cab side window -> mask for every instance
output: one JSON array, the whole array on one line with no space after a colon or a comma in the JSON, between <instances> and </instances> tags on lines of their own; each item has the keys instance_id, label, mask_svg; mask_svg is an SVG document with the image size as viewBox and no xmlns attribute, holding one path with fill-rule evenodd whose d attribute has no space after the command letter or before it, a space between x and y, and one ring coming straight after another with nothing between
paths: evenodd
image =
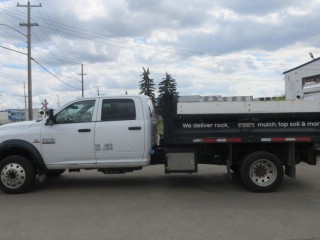
<instances>
[{"instance_id":1,"label":"cab side window","mask_svg":"<svg viewBox=\"0 0 320 240\"><path fill-rule=\"evenodd\" d=\"M93 112L95 104L95 100L86 100L84 101L76 102L66 107L56 115L55 119L55 123L59 124L68 123L76 123L91 122L92 120Z\"/></svg>"},{"instance_id":2,"label":"cab side window","mask_svg":"<svg viewBox=\"0 0 320 240\"><path fill-rule=\"evenodd\" d=\"M131 99L104 99L102 103L101 120L102 121L116 121L131 120L135 120L136 118L136 111L134 101Z\"/></svg>"}]
</instances>

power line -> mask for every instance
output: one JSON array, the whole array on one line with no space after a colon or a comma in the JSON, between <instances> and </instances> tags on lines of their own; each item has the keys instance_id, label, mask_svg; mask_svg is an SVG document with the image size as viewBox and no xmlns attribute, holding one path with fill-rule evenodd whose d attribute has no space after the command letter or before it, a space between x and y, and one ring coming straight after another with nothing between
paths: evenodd
<instances>
[{"instance_id":1,"label":"power line","mask_svg":"<svg viewBox=\"0 0 320 240\"><path fill-rule=\"evenodd\" d=\"M133 47L123 46L124 42L117 39L113 38L109 35L103 34L77 27L71 26L58 22L50 20L50 22L41 15L43 17L35 17L38 21L43 23L45 25L41 26L55 31L56 32L61 32L66 34L84 39L93 41L92 37L93 38L98 37L103 39L108 42L107 44L113 47L131 50L132 51L137 51L141 52L141 50ZM213 56L207 52L193 51L185 49L173 48L172 50L164 47L146 46L142 46L143 48L148 49L154 49L162 54L166 52L169 53L174 53L178 55L187 56L202 55ZM276 65L272 60L268 61L264 60L265 61L257 60L262 63L268 62L270 64ZM227 59L228 63L231 62L238 62L238 60ZM216 63L222 66L231 66L230 64ZM212 59L212 60L209 59L204 61L212 62L216 60ZM91 36L91 38L85 37L82 35ZM16 12L17 11L9 10L12 12ZM49 18L49 16L46 11L45 12ZM135 44L141 44L136 42L135 42ZM66 29L63 31L60 29ZM218 55L213 57L219 57ZM0 8L0 9L5 10L1 8ZM50 26L44 26L49 25ZM236 65L231 65L234 66Z\"/></svg>"},{"instance_id":2,"label":"power line","mask_svg":"<svg viewBox=\"0 0 320 240\"><path fill-rule=\"evenodd\" d=\"M32 60L35 62L43 69L55 78L61 82L69 86L70 87L75 88L73 89L81 90L81 88L78 88L73 86L62 80L58 77L55 75L45 67L36 60L33 58Z\"/></svg>"},{"instance_id":3,"label":"power line","mask_svg":"<svg viewBox=\"0 0 320 240\"><path fill-rule=\"evenodd\" d=\"M6 13L8 12L5 12L9 10L5 9L0 8L0 10L1 10L5 11L2 13L5 15L4 17L10 22L13 23L6 17L5 16L6 16L13 18L14 18L20 21L24 19L22 18L20 18L15 15L17 14Z\"/></svg>"},{"instance_id":4,"label":"power line","mask_svg":"<svg viewBox=\"0 0 320 240\"><path fill-rule=\"evenodd\" d=\"M2 46L0 46L0 47L14 52L26 55L27 55L29 54L25 53L12 49Z\"/></svg>"},{"instance_id":5,"label":"power line","mask_svg":"<svg viewBox=\"0 0 320 240\"><path fill-rule=\"evenodd\" d=\"M42 33L46 36L49 41L49 42L53 42L51 43L56 46L56 47L60 52L64 52L64 51L60 49L58 45L56 45L54 40L49 36L50 35L45 32L43 28L39 28ZM45 47L50 53L54 58L50 58L53 59L54 59L58 61L62 64L64 64L61 59L58 58L55 53L51 52L49 47ZM37 12L43 17L42 12L38 10ZM44 42L47 42L45 41L38 40L44 45ZM43 7L43 9L45 12L46 13L45 9ZM47 15L48 17L48 14Z\"/></svg>"},{"instance_id":6,"label":"power line","mask_svg":"<svg viewBox=\"0 0 320 240\"><path fill-rule=\"evenodd\" d=\"M68 35L80 38L87 40L93 41L93 38L98 37L103 39L108 42L107 44L113 47L131 50L132 51L136 51L141 52L141 50L132 47L122 46L118 44L125 44L116 39L113 39L109 36L104 34L98 33L91 31L85 30L81 28L74 27L64 24L50 20L50 26L45 26L48 24L48 20L43 17L36 17L38 21L44 24L42 27L52 30L56 32L61 32ZM208 53L187 50L175 48L171 50L159 47L149 46L143 46L146 50L151 48L161 52L161 54L166 53L164 52L170 53L174 53L179 55L192 56L195 54L208 55ZM214 62L221 66L232 66L237 67L239 66L230 64L230 62L235 62L235 61L239 62L239 60L226 60L229 64L223 63L218 63L216 59L207 59L201 61ZM260 59L256 61L262 62ZM135 42L136 45L140 43ZM48 17L50 16L46 13ZM183 51L183 53L180 52ZM265 62L267 61L262 61Z\"/></svg>"},{"instance_id":7,"label":"power line","mask_svg":"<svg viewBox=\"0 0 320 240\"><path fill-rule=\"evenodd\" d=\"M78 88L71 85L62 80L51 72L45 67L36 60L33 58L31 59L35 62L43 69L55 78L61 82L73 88L79 90L83 90L80 88ZM13 49L8 48L0 45L0 47L14 52L26 55L28 55L28 54L18 51L17 51ZM84 75L86 75L85 73Z\"/></svg>"},{"instance_id":8,"label":"power line","mask_svg":"<svg viewBox=\"0 0 320 240\"><path fill-rule=\"evenodd\" d=\"M67 41L63 38L60 39L61 38L55 39L60 42L61 46L63 46L65 49L65 46L69 46L68 45ZM54 24L53 20L52 20L47 12L45 7L42 8L47 17L52 25ZM55 28L55 33L58 35L60 35L58 31L57 32L57 28ZM38 11L40 14L42 17L41 11ZM59 47L58 48L59 50Z\"/></svg>"},{"instance_id":9,"label":"power line","mask_svg":"<svg viewBox=\"0 0 320 240\"><path fill-rule=\"evenodd\" d=\"M47 29L53 30L57 33L64 33L75 37L80 38L91 41L94 41L94 38L98 37L106 41L108 45L118 48L127 49L133 51L141 52L142 51L138 48L123 46L123 44L127 44L122 40L113 38L107 35L90 31L80 28L67 25L62 23L56 22L51 20L49 21L41 14L41 17L35 17L38 21L43 23L44 25L38 28L48 37L49 41L55 42L49 35L51 33L45 34L49 31L43 31L45 27ZM238 60L234 59L232 60L219 58L219 56L213 56L207 55L209 59L199 60L200 64L204 62L214 62L218 66L224 66L239 67L238 63L232 64L232 62L239 62L241 65L243 58ZM205 55L210 53L191 51L175 48L171 50L153 46L142 46L145 49L154 49L158 51L175 53L179 55L193 56L193 54L200 54ZM53 52L49 51L52 56L47 58L56 60L60 62L68 62L76 64L82 64L75 61L64 60L57 56ZM9 14L7 16L18 18L12 14L13 11L15 15L22 16L21 11L17 11L10 10ZM267 60L255 59L259 64L268 62ZM120 69L109 67L100 67L100 68L115 70L120 70ZM87 65L99 67L97 65L87 63ZM142 43L133 42L135 44L140 45L141 48ZM192 59L192 61L198 62L198 59ZM49 18L50 18L44 8L40 8L43 9ZM179 54L182 50L184 54ZM61 48L57 47L60 52ZM273 63L274 66L279 64ZM273 64L269 62L270 66ZM39 9L38 13L41 13ZM20 14L15 14L17 12ZM254 69L250 71L255 71Z\"/></svg>"},{"instance_id":10,"label":"power line","mask_svg":"<svg viewBox=\"0 0 320 240\"><path fill-rule=\"evenodd\" d=\"M79 62L72 61L70 60L62 59L58 56L54 57L56 58L51 57L47 57L47 58L57 60L61 62L67 62L80 65L82 64Z\"/></svg>"},{"instance_id":11,"label":"power line","mask_svg":"<svg viewBox=\"0 0 320 240\"><path fill-rule=\"evenodd\" d=\"M112 37L105 34L103 34L91 31L77 27L71 26L61 23L54 21L53 22L50 18L50 26L57 27L59 28L51 28L47 26L46 27L50 29L68 34L67 32L61 30L61 28L63 28L69 31L93 37L98 37L108 41L115 42L113 43L107 43L110 45L114 47L122 48L127 49L134 51L139 51L134 48L130 48L126 46L124 46L114 45L114 43L127 44L127 43L120 42L120 40L115 39ZM146 48L152 48L158 51L165 52L171 52L175 53L179 55L189 55L200 54L202 55L206 53L196 51L192 51L183 49L174 48L173 50L169 50L162 47L147 46L149 47ZM43 17L37 17L39 16L33 17L38 21L44 23L44 24L48 24L47 20L40 14ZM70 35L82 38L89 40L93 39L89 39L82 36L71 34L69 32L69 36ZM50 16L46 13L48 17ZM5 10L1 8L0 8L0 9Z\"/></svg>"}]
</instances>

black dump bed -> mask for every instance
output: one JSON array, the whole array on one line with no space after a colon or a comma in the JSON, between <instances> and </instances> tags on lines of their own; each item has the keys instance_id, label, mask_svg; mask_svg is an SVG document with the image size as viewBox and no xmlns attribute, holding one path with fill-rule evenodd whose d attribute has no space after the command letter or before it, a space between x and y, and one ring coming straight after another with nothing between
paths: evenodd
<instances>
[{"instance_id":1,"label":"black dump bed","mask_svg":"<svg viewBox=\"0 0 320 240\"><path fill-rule=\"evenodd\" d=\"M218 113L198 114L199 110L195 109L196 114L186 113L177 113L177 102L168 101L165 106L166 108L164 116L164 135L163 142L166 144L184 144L189 143L196 144L200 143L233 142L265 142L270 141L274 142L279 141L316 142L320 142L320 112L317 111L309 112L294 112L295 109L290 110L293 112L281 112L278 108L277 112L259 113L248 112L244 113Z\"/></svg>"}]
</instances>

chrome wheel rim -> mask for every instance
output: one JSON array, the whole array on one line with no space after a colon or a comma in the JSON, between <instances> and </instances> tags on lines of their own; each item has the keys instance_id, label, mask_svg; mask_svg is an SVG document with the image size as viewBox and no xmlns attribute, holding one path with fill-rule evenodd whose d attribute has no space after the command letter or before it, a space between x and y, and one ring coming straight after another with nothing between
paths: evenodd
<instances>
[{"instance_id":1,"label":"chrome wheel rim","mask_svg":"<svg viewBox=\"0 0 320 240\"><path fill-rule=\"evenodd\" d=\"M276 180L277 176L277 169L274 163L269 160L265 159L259 159L252 164L249 172L251 180L257 185L260 186L268 186L270 185Z\"/></svg>"},{"instance_id":2,"label":"chrome wheel rim","mask_svg":"<svg viewBox=\"0 0 320 240\"><path fill-rule=\"evenodd\" d=\"M15 189L21 187L24 183L26 179L26 174L24 168L20 165L16 163L10 163L3 167L2 171L1 172L1 180L3 184L7 187L11 189Z\"/></svg>"}]
</instances>

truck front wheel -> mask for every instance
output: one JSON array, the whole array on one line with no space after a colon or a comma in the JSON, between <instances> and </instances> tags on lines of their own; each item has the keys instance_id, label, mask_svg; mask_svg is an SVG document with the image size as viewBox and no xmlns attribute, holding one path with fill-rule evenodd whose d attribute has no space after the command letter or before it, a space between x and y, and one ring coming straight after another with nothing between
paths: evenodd
<instances>
[{"instance_id":1,"label":"truck front wheel","mask_svg":"<svg viewBox=\"0 0 320 240\"><path fill-rule=\"evenodd\" d=\"M255 192L270 192L274 190L279 186L283 179L284 174L282 162L273 154L268 152L261 151L255 152L250 154L243 159L241 166L241 178L245 186L249 189Z\"/></svg>"},{"instance_id":2,"label":"truck front wheel","mask_svg":"<svg viewBox=\"0 0 320 240\"><path fill-rule=\"evenodd\" d=\"M25 157L17 155L12 155L14 156L9 156L3 159L0 163L0 172L1 176L0 177L1 181L0 182L0 187L4 192L13 194L18 193L22 193L27 192L31 188L34 183L36 174L35 173L35 169L33 165L30 160Z\"/></svg>"}]
</instances>

